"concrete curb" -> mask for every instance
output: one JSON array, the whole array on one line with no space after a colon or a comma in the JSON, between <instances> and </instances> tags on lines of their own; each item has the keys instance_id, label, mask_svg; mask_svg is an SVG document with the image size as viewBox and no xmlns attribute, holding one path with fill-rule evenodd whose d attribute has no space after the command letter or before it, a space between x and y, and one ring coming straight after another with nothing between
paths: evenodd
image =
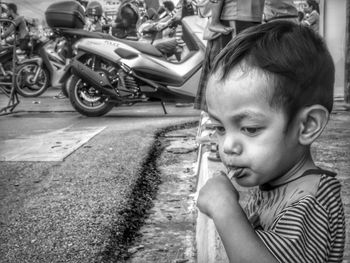
<instances>
[{"instance_id":1,"label":"concrete curb","mask_svg":"<svg viewBox=\"0 0 350 263\"><path fill-rule=\"evenodd\" d=\"M216 231L215 226L212 220L204 214L198 211L196 222L196 240L197 262L216 263L223 263L229 262L219 236ZM223 168L222 162L213 162L208 159L210 152L210 147L204 143L200 143L198 149L197 168L196 172L197 176L197 182L195 200L196 200L200 189L209 178L213 176L213 172ZM210 138L211 131L205 127L206 123L209 119L207 113L201 112L197 136L197 142L199 138Z\"/></svg>"},{"instance_id":2,"label":"concrete curb","mask_svg":"<svg viewBox=\"0 0 350 263\"><path fill-rule=\"evenodd\" d=\"M223 263L229 262L226 253L219 237L216 231L215 226L212 220L208 217L200 212L198 212L196 223L196 233L197 255L197 262L216 263ZM208 158L210 151L203 146L202 152L198 152L202 156L199 168L198 178L197 185L197 194L200 189L205 183L212 175L215 170L213 166L220 166L222 163L214 163L208 160Z\"/></svg>"}]
</instances>

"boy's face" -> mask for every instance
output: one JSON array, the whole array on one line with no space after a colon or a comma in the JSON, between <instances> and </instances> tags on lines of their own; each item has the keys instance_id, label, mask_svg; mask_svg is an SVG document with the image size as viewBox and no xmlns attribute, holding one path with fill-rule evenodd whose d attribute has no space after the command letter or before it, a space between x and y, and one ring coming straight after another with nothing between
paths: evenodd
<instances>
[{"instance_id":1,"label":"boy's face","mask_svg":"<svg viewBox=\"0 0 350 263\"><path fill-rule=\"evenodd\" d=\"M220 156L223 162L229 170L229 176L234 176L238 184L246 187L261 185L279 177L291 169L300 158L302 150L298 142L298 131L297 126L294 122L286 130L287 119L282 109L273 109L269 104L269 97L267 89L271 89L272 81L270 81L260 72L254 69L248 71L250 73L243 73L239 67L232 71L225 82L219 81L214 74L209 79L206 93L209 114L215 126L219 147Z\"/></svg>"}]
</instances>

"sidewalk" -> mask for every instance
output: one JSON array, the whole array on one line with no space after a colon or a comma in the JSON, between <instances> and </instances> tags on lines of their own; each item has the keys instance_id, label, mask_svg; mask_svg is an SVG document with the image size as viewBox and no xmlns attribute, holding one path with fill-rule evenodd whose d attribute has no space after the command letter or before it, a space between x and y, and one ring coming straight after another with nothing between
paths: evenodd
<instances>
[{"instance_id":1,"label":"sidewalk","mask_svg":"<svg viewBox=\"0 0 350 263\"><path fill-rule=\"evenodd\" d=\"M61 89L49 88L45 93L38 97L29 98L25 98L18 95L19 100L19 104L14 108L13 113L26 112L33 112L31 111L40 112L76 112L70 103L68 98L58 99L54 97L60 92ZM6 106L9 100L8 97L1 93L0 94L0 108Z\"/></svg>"},{"instance_id":2,"label":"sidewalk","mask_svg":"<svg viewBox=\"0 0 350 263\"><path fill-rule=\"evenodd\" d=\"M350 109L349 105L344 104L340 99L336 98L333 112L331 115L330 120L326 129L322 135L316 142L312 151L317 164L324 168L337 172L338 178L342 184L342 195L346 220L346 241L344 259L343 263L350 263ZM203 214L199 213L197 219L196 235L197 247L197 262L216 263L228 263L225 251L212 221ZM223 170L224 166L221 162L214 162L207 159L209 152L209 146L204 146L200 152L201 158L198 176L197 192L209 177L210 178L217 170ZM241 197L240 201L243 206L247 200L247 190L237 186Z\"/></svg>"}]
</instances>

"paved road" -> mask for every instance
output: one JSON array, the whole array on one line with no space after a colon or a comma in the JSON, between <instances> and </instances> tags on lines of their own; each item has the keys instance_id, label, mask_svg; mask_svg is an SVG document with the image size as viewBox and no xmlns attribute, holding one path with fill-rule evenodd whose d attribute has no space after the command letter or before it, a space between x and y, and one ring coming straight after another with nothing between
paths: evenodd
<instances>
[{"instance_id":1,"label":"paved road","mask_svg":"<svg viewBox=\"0 0 350 263\"><path fill-rule=\"evenodd\" d=\"M1 262L92 262L97 259L101 262L107 261L117 252L113 246L118 240L118 227L125 219L123 214L127 208L131 192L131 188L140 183L140 177L151 185L153 180L142 174L143 163L153 145L155 131L165 127L199 120L199 112L189 107L178 107L167 105L168 115L164 115L160 104L137 105L130 107L121 107L115 109L105 116L97 118L87 118L75 112L66 98L61 100L52 98L58 91L48 91L41 98L21 98L21 103L16 109L17 113L0 117L0 248ZM5 97L0 94L0 106L4 105Z\"/></svg>"},{"instance_id":2,"label":"paved road","mask_svg":"<svg viewBox=\"0 0 350 263\"><path fill-rule=\"evenodd\" d=\"M39 98L24 98L20 97L20 103L15 109L13 114L1 116L0 141L8 140L31 135L42 135L45 133L72 127L83 131L85 127L97 127L123 131L144 128L158 127L188 120L197 119L200 113L191 107L177 107L173 104L165 105L169 114L165 115L159 103L137 104L130 107L125 106L116 108L103 117L93 118L84 117L75 111L70 104L68 99L55 99L54 96L59 92L56 90L49 90ZM0 107L4 106L7 100L5 96L0 93Z\"/></svg>"}]
</instances>

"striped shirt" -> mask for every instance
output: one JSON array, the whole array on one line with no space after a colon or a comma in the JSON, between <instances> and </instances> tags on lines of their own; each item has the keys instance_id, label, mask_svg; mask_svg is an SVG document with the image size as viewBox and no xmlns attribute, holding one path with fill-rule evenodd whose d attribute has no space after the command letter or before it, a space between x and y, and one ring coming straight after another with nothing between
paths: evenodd
<instances>
[{"instance_id":1,"label":"striped shirt","mask_svg":"<svg viewBox=\"0 0 350 263\"><path fill-rule=\"evenodd\" d=\"M342 262L345 240L345 223L344 212L340 194L340 190L341 186L338 180L328 174L322 174L320 177L318 187L315 191L305 191L305 182L295 182L284 185L277 188L266 190L256 189L246 207L246 212L248 217L256 232L265 245L278 261L283 263L292 262L304 263L321 262Z\"/></svg>"}]
</instances>

